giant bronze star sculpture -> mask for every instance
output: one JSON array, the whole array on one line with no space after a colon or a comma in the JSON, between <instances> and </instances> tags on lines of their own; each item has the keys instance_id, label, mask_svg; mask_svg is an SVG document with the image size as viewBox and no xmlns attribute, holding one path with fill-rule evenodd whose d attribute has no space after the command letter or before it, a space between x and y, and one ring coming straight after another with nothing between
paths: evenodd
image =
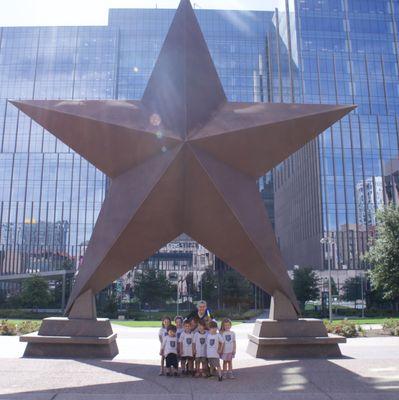
<instances>
[{"instance_id":1,"label":"giant bronze star sculpture","mask_svg":"<svg viewBox=\"0 0 399 400\"><path fill-rule=\"evenodd\" d=\"M228 102L189 0L182 0L176 14L141 101L13 101L14 105L111 178L112 183L103 205L67 306L67 313L71 311L78 298L89 291L96 293L137 264L146 259L164 245L184 232L213 252L247 278L271 294L281 293L297 308L297 301L255 181L352 110L354 106L245 103Z\"/></svg>"}]
</instances>

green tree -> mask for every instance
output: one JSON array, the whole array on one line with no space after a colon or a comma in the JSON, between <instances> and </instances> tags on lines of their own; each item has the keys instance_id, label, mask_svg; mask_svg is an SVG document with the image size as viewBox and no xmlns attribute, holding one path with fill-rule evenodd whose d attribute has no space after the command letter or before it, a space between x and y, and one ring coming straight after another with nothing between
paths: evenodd
<instances>
[{"instance_id":1,"label":"green tree","mask_svg":"<svg viewBox=\"0 0 399 400\"><path fill-rule=\"evenodd\" d=\"M300 302L302 309L304 309L306 301L315 300L319 299L319 279L317 275L313 269L309 268L300 268L294 270L293 285L294 290L298 300Z\"/></svg>"},{"instance_id":2,"label":"green tree","mask_svg":"<svg viewBox=\"0 0 399 400\"><path fill-rule=\"evenodd\" d=\"M136 275L134 283L134 292L136 297L139 298L142 304L149 304L150 307L159 307L164 306L166 302L176 297L176 286L171 284L166 277L165 274L152 268L145 270L141 273Z\"/></svg>"},{"instance_id":3,"label":"green tree","mask_svg":"<svg viewBox=\"0 0 399 400\"><path fill-rule=\"evenodd\" d=\"M22 306L32 308L45 308L50 304L52 300L52 296L50 292L47 280L41 277L36 275L28 278L23 281L22 286L20 297Z\"/></svg>"},{"instance_id":4,"label":"green tree","mask_svg":"<svg viewBox=\"0 0 399 400\"><path fill-rule=\"evenodd\" d=\"M0 289L0 307L4 307L6 304L7 297L6 296L6 292L4 290Z\"/></svg>"},{"instance_id":5,"label":"green tree","mask_svg":"<svg viewBox=\"0 0 399 400\"><path fill-rule=\"evenodd\" d=\"M75 264L73 260L69 259L65 259L62 263L62 265L61 269L67 270L71 270L75 269Z\"/></svg>"},{"instance_id":6,"label":"green tree","mask_svg":"<svg viewBox=\"0 0 399 400\"><path fill-rule=\"evenodd\" d=\"M116 294L112 291L112 292L108 294L104 303L101 309L101 312L105 317L110 318L117 318L118 314L118 303Z\"/></svg>"},{"instance_id":7,"label":"green tree","mask_svg":"<svg viewBox=\"0 0 399 400\"><path fill-rule=\"evenodd\" d=\"M185 279L186 284L187 288L187 292L190 296L194 298L196 295L196 288L194 282L194 276L192 272L191 272L189 273L188 273Z\"/></svg>"},{"instance_id":8,"label":"green tree","mask_svg":"<svg viewBox=\"0 0 399 400\"><path fill-rule=\"evenodd\" d=\"M218 288L218 278L216 273L212 267L208 267L208 269L204 273L201 278L202 295L203 299L207 301L208 305L214 308L217 304Z\"/></svg>"},{"instance_id":9,"label":"green tree","mask_svg":"<svg viewBox=\"0 0 399 400\"><path fill-rule=\"evenodd\" d=\"M253 297L253 293L252 286L248 280L244 278L237 272L234 270L230 269L224 272L222 280L222 292L223 304L227 307L237 307L240 313L242 305L247 308L252 301Z\"/></svg>"},{"instance_id":10,"label":"green tree","mask_svg":"<svg viewBox=\"0 0 399 400\"><path fill-rule=\"evenodd\" d=\"M355 301L361 299L362 296L361 289L362 286L361 277L357 276L357 277L350 278L346 280L343 286L343 300L348 301Z\"/></svg>"},{"instance_id":11,"label":"green tree","mask_svg":"<svg viewBox=\"0 0 399 400\"><path fill-rule=\"evenodd\" d=\"M384 299L390 301L397 311L399 311L399 208L392 205L381 210L377 214L377 230L376 239L369 251L363 259L374 268L370 272L371 283L374 289L382 291Z\"/></svg>"},{"instance_id":12,"label":"green tree","mask_svg":"<svg viewBox=\"0 0 399 400\"><path fill-rule=\"evenodd\" d=\"M335 281L332 277L331 280L332 297L333 296L338 296L339 292L338 294L338 289Z\"/></svg>"}]
</instances>

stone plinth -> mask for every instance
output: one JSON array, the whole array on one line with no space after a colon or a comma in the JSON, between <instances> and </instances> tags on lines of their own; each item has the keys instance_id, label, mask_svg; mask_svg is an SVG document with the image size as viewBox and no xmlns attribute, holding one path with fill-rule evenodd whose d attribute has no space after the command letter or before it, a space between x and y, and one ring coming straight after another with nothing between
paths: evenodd
<instances>
[{"instance_id":1,"label":"stone plinth","mask_svg":"<svg viewBox=\"0 0 399 400\"><path fill-rule=\"evenodd\" d=\"M102 319L66 318L55 317L44 319L38 332L21 336L19 341L28 343L24 353L24 357L45 357L68 358L113 358L119 353L116 341L116 334L112 332L111 322L107 319Z\"/></svg>"},{"instance_id":2,"label":"stone plinth","mask_svg":"<svg viewBox=\"0 0 399 400\"><path fill-rule=\"evenodd\" d=\"M278 359L319 358L332 358L341 356L341 352L338 344L347 342L345 338L337 335L328 334L326 328L321 320L311 319L269 320L256 320L253 334L249 335L248 353L257 358Z\"/></svg>"}]
</instances>

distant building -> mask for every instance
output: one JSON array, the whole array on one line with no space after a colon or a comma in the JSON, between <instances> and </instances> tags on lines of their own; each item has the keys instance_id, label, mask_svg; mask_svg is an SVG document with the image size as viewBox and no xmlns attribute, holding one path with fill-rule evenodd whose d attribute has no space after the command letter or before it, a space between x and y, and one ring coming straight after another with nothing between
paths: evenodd
<instances>
[{"instance_id":1,"label":"distant building","mask_svg":"<svg viewBox=\"0 0 399 400\"><path fill-rule=\"evenodd\" d=\"M399 159L395 159L397 160L392 160L388 162L384 165L384 183L386 195L389 202L396 205L399 205Z\"/></svg>"},{"instance_id":2,"label":"distant building","mask_svg":"<svg viewBox=\"0 0 399 400\"><path fill-rule=\"evenodd\" d=\"M1 266L0 273L5 275L27 273L35 273L57 269L71 268L72 261L66 250L66 245L69 228L68 221L61 221L53 223L42 221L26 220L21 224L2 224L0 234L0 250L4 255Z\"/></svg>"},{"instance_id":3,"label":"distant building","mask_svg":"<svg viewBox=\"0 0 399 400\"><path fill-rule=\"evenodd\" d=\"M325 132L317 139L292 156L276 169L274 173L276 234L288 269L296 265L317 268L326 268L328 254L321 248L320 239L326 236L335 238L333 267L339 269L354 269L362 267L362 257L376 232L376 211L389 202L389 194L385 195L383 180L391 175L383 171L385 163L398 158L399 148L398 143L399 133L397 116L399 112L399 78L398 73L399 47L395 44L399 35L397 22L399 9L397 0L298 0L290 3L290 13L286 14L285 25L288 31L296 31L296 47L293 40L286 46L294 61L298 55L298 73L293 69L291 74L294 85L283 97L286 102L337 104L357 104L357 109ZM388 188L394 196L392 181ZM300 90L295 90L295 84L299 82Z\"/></svg>"},{"instance_id":4,"label":"distant building","mask_svg":"<svg viewBox=\"0 0 399 400\"><path fill-rule=\"evenodd\" d=\"M377 176L368 178L356 184L356 193L358 212L358 217L359 225L369 226L371 227L376 225L376 212L384 206L384 190L382 177Z\"/></svg>"},{"instance_id":5,"label":"distant building","mask_svg":"<svg viewBox=\"0 0 399 400\"><path fill-rule=\"evenodd\" d=\"M134 286L134 281L136 276L144 271L152 268L163 272L170 281L178 284L180 293L184 296L188 294L187 291L186 279L188 275L192 274L193 282L194 286L198 288L200 282L203 274L208 268L214 266L214 255L196 242L186 235L182 235L168 244L151 257L138 265L122 277L123 286L127 291Z\"/></svg>"}]
</instances>

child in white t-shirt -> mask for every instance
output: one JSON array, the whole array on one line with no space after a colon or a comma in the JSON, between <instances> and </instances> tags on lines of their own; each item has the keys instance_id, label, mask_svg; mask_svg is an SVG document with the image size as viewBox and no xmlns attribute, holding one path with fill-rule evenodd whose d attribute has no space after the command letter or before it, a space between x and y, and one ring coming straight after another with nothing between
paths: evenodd
<instances>
[{"instance_id":1,"label":"child in white t-shirt","mask_svg":"<svg viewBox=\"0 0 399 400\"><path fill-rule=\"evenodd\" d=\"M178 356L177 358L178 350L178 341L176 335L176 328L174 325L170 325L167 329L167 336L164 337L162 343L161 350L160 354L165 357L166 362L167 376L171 376L173 368L173 372L174 376L178 377Z\"/></svg>"},{"instance_id":2,"label":"child in white t-shirt","mask_svg":"<svg viewBox=\"0 0 399 400\"><path fill-rule=\"evenodd\" d=\"M224 340L223 352L222 353L221 358L223 361L223 376L234 380L232 361L235 356L236 352L236 340L235 333L231 330L232 324L231 320L226 318L222 320L220 332Z\"/></svg>"},{"instance_id":3,"label":"child in white t-shirt","mask_svg":"<svg viewBox=\"0 0 399 400\"><path fill-rule=\"evenodd\" d=\"M171 325L171 318L167 316L164 316L162 320L162 325L158 333L159 340L161 345L161 352L162 350L162 345L164 337L166 337L168 334L167 328ZM161 354L161 367L159 375L164 375L164 371L165 359L164 355Z\"/></svg>"},{"instance_id":4,"label":"child in white t-shirt","mask_svg":"<svg viewBox=\"0 0 399 400\"><path fill-rule=\"evenodd\" d=\"M205 321L198 321L197 331L194 335L194 351L196 372L195 377L202 377L200 376L206 377L208 370L208 365L206 353L206 338L207 334Z\"/></svg>"},{"instance_id":5,"label":"child in white t-shirt","mask_svg":"<svg viewBox=\"0 0 399 400\"><path fill-rule=\"evenodd\" d=\"M206 347L207 357L210 369L211 375L216 369L219 381L222 381L222 374L220 366L220 359L219 361L220 356L223 352L224 340L222 336L217 331L217 323L214 321L210 321L208 327L209 325L209 331L206 338Z\"/></svg>"},{"instance_id":6,"label":"child in white t-shirt","mask_svg":"<svg viewBox=\"0 0 399 400\"><path fill-rule=\"evenodd\" d=\"M183 327L184 331L181 333L179 341L180 346L179 347L180 351L179 352L181 358L181 362L182 374L185 375L194 374L194 362L193 339L193 335L191 332L191 320L184 320Z\"/></svg>"},{"instance_id":7,"label":"child in white t-shirt","mask_svg":"<svg viewBox=\"0 0 399 400\"><path fill-rule=\"evenodd\" d=\"M183 326L183 317L179 316L176 316L174 319L175 324L176 328L176 336L179 341L180 337L180 336L183 331L184 331Z\"/></svg>"}]
</instances>

